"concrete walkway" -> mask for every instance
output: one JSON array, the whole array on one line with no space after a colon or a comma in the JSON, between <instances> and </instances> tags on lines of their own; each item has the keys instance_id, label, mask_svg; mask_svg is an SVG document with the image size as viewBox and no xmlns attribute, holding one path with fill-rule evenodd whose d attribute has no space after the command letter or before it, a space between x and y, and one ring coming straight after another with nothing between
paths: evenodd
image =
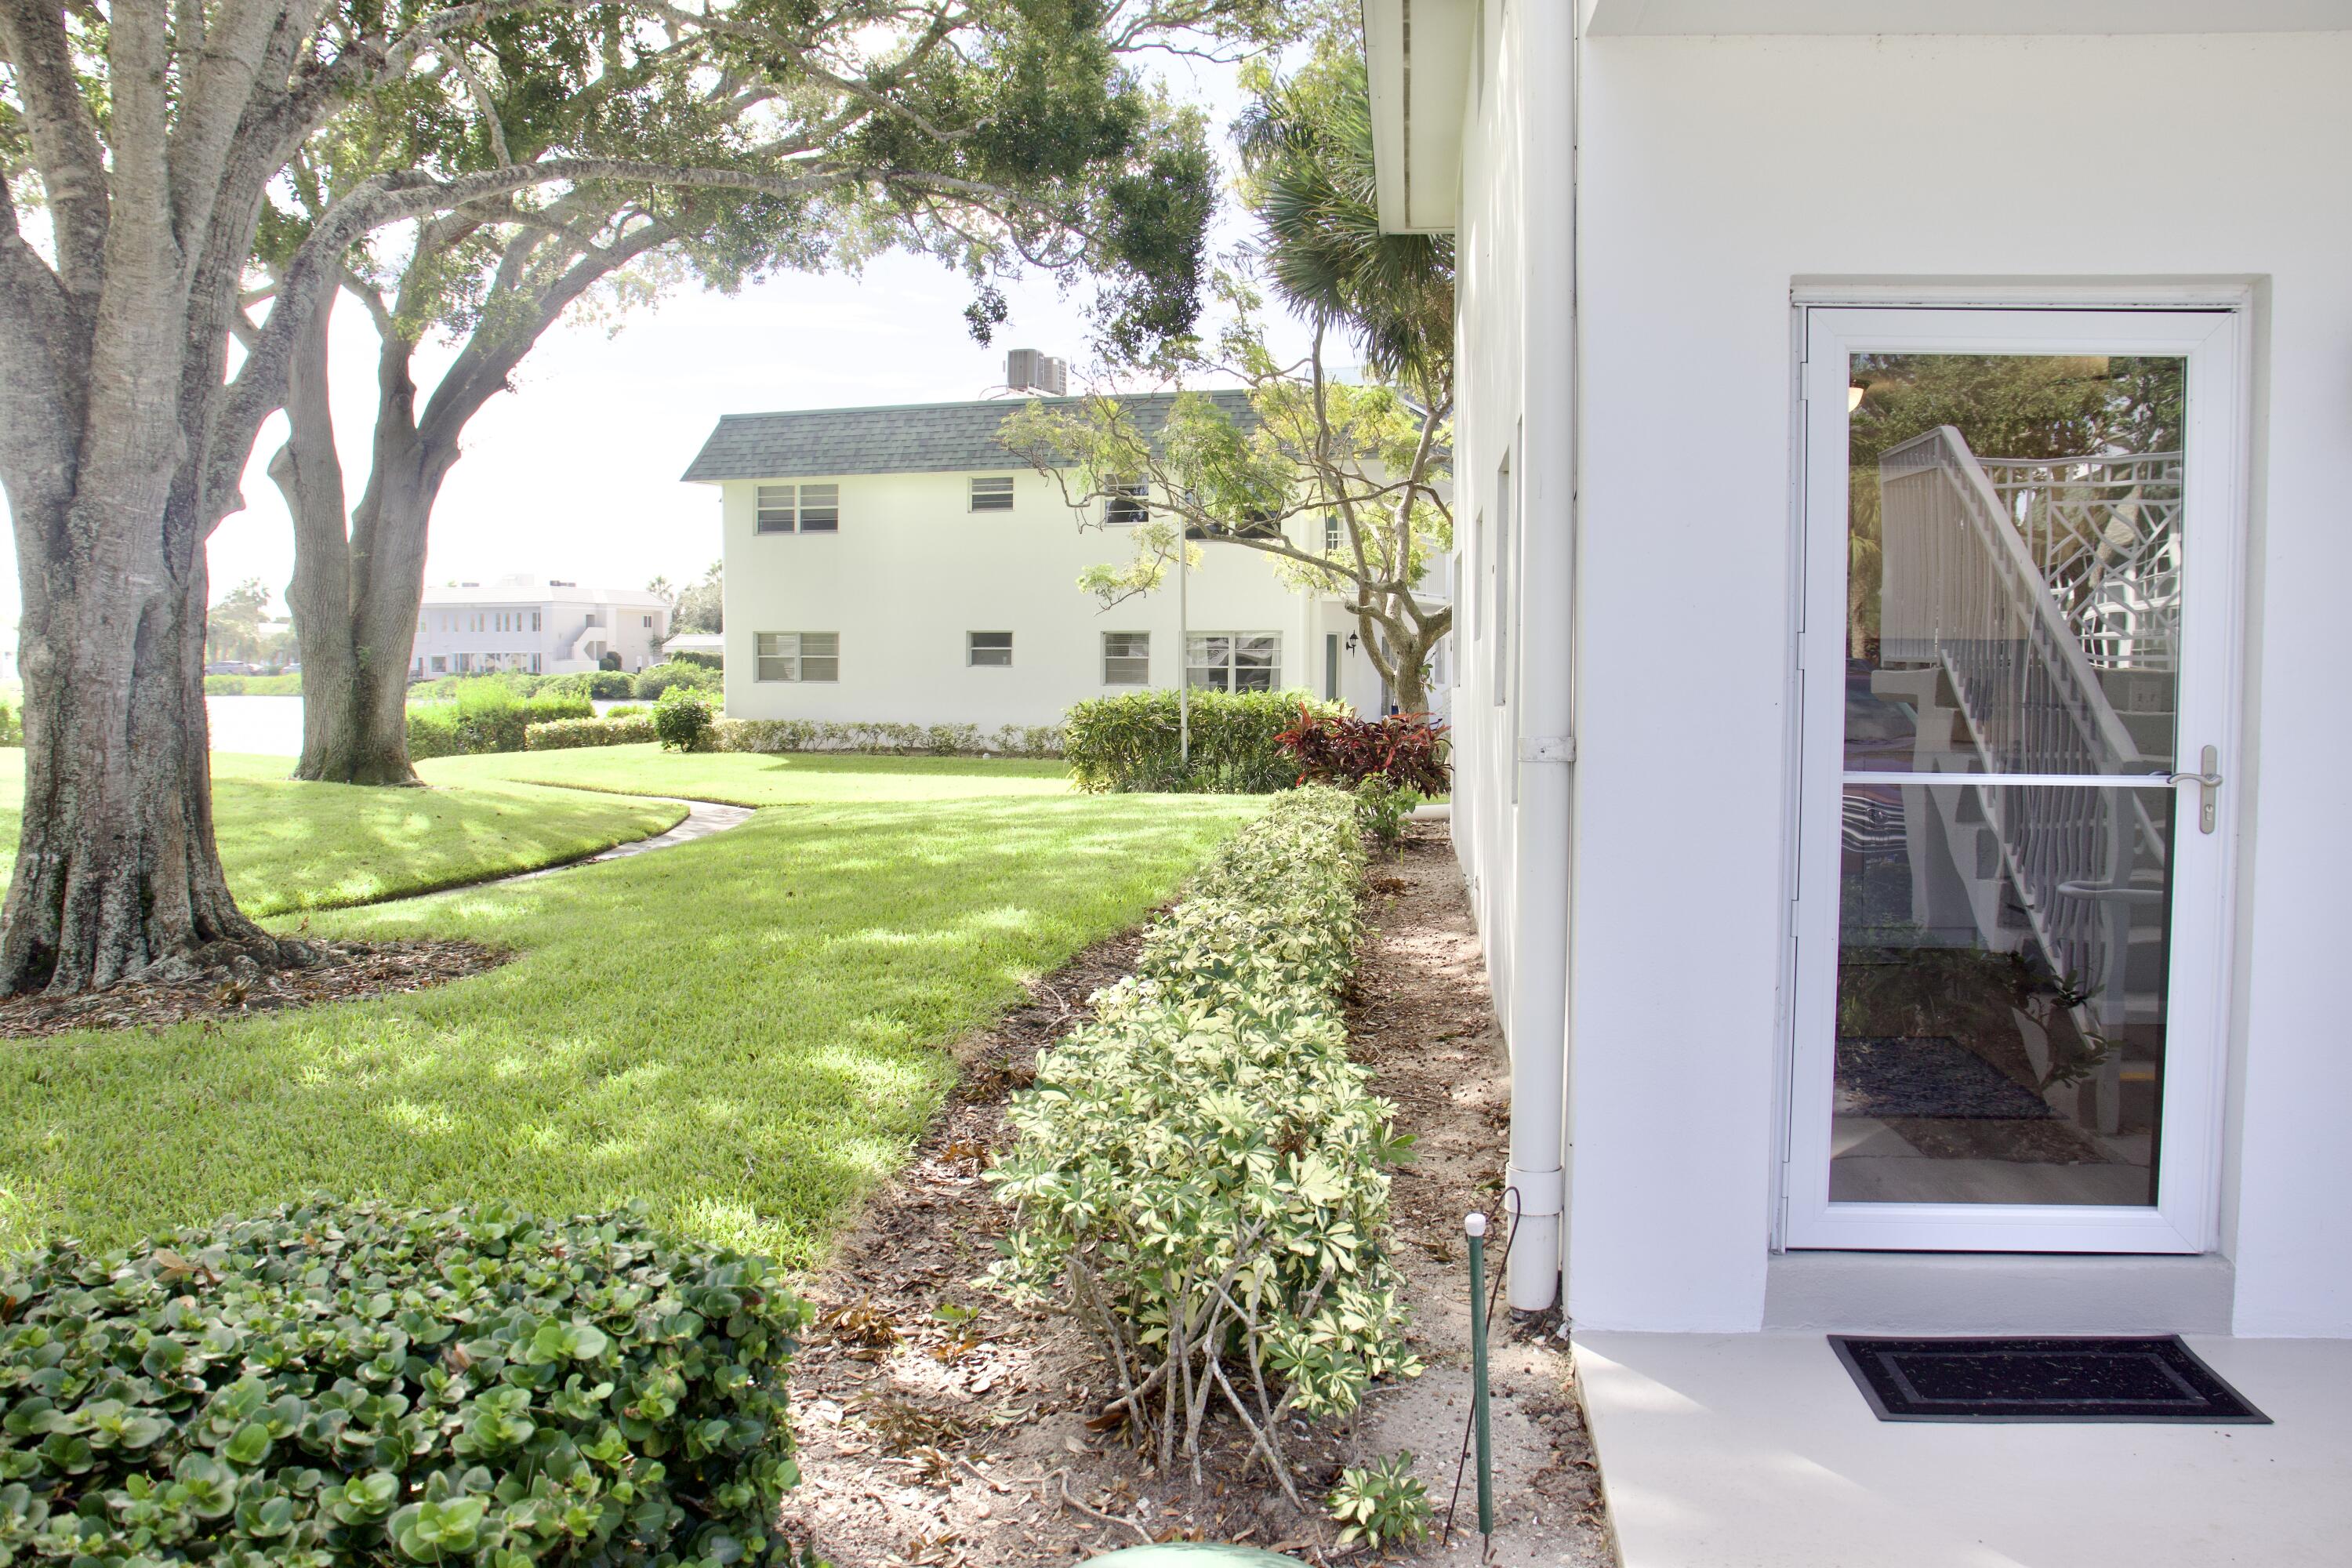
<instances>
[{"instance_id":1,"label":"concrete walkway","mask_svg":"<svg viewBox=\"0 0 2352 1568\"><path fill-rule=\"evenodd\" d=\"M752 807L661 797L646 797L669 799L688 808L687 816L672 828L656 836L622 843L582 858L492 879L496 881L512 881L549 876L583 866L626 858L691 842L739 826L755 815Z\"/></svg>"},{"instance_id":2,"label":"concrete walkway","mask_svg":"<svg viewBox=\"0 0 2352 1568\"><path fill-rule=\"evenodd\" d=\"M1623 1568L2309 1568L2352 1563L2352 1342L2188 1337L2195 1352L2276 1423L2271 1426L1893 1424L1876 1420L1821 1334L1675 1335L1591 1332L1576 1335L1576 1363Z\"/></svg>"}]
</instances>

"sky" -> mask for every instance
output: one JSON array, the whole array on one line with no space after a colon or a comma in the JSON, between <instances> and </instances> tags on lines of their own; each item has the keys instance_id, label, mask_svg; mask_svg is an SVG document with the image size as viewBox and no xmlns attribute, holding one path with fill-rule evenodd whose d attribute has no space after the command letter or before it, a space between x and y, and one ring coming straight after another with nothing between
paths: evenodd
<instances>
[{"instance_id":1,"label":"sky","mask_svg":"<svg viewBox=\"0 0 2352 1568\"><path fill-rule=\"evenodd\" d=\"M610 587L642 587L659 575L678 585L698 579L721 553L718 490L677 479L722 413L971 399L1003 385L1005 350L1030 346L1071 360L1074 387L1088 358L1085 286L1066 295L1051 278L1003 284L1013 314L987 348L971 341L962 313L971 297L967 282L931 259L887 255L856 276L782 274L728 297L690 288L610 324L565 321L544 335L513 376L513 390L493 399L469 425L432 518L425 582L477 581L513 572ZM256 446L242 485L247 509L225 520L208 543L212 597L257 576L281 600L294 555L290 522L266 464L283 440L283 419L273 418ZM363 488L373 401L374 333L358 302L345 300L334 314L330 364L337 436L352 499ZM1206 104L1220 141L1240 101L1234 70L1207 62L1176 59L1160 69L1173 93ZM13 626L19 601L12 533L0 527L0 615ZM452 354L436 341L419 355L422 395ZM1228 199L1213 242L1229 251L1245 234ZM1281 331L1280 347L1303 350L1305 332Z\"/></svg>"}]
</instances>

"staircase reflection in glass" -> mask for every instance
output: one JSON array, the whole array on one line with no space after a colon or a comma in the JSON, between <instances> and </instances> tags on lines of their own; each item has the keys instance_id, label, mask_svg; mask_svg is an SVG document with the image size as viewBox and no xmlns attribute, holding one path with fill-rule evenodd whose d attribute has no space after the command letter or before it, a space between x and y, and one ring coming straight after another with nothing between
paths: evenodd
<instances>
[{"instance_id":1,"label":"staircase reflection in glass","mask_svg":"<svg viewBox=\"0 0 2352 1568\"><path fill-rule=\"evenodd\" d=\"M2182 553L2182 361L2047 355L1854 355L1852 379L1864 391L1851 420L1845 757L1832 1201L2143 1205L2154 1203L2163 1073L2171 789L2130 782L2173 767Z\"/></svg>"}]
</instances>

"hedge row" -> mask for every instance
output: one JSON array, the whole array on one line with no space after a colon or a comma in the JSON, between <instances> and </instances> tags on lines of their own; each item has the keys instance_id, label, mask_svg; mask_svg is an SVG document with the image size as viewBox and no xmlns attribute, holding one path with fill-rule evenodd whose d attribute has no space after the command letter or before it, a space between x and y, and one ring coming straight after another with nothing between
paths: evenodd
<instances>
[{"instance_id":1,"label":"hedge row","mask_svg":"<svg viewBox=\"0 0 2352 1568\"><path fill-rule=\"evenodd\" d=\"M299 695L302 690L302 678L299 672L268 676L206 675L204 679L204 689L206 695L234 696L238 695Z\"/></svg>"},{"instance_id":2,"label":"hedge row","mask_svg":"<svg viewBox=\"0 0 2352 1568\"><path fill-rule=\"evenodd\" d=\"M1151 791L1212 793L1268 793L1297 783L1297 766L1286 752L1278 738L1302 717L1344 714L1342 705L1311 700L1296 691L1230 693L1199 689L1191 693L1189 764L1181 743L1179 700L1173 689L1156 690L1081 701L1069 709L1065 728L1065 749L1076 786L1088 791Z\"/></svg>"},{"instance_id":3,"label":"hedge row","mask_svg":"<svg viewBox=\"0 0 2352 1568\"><path fill-rule=\"evenodd\" d=\"M799 720L727 720L717 728L718 750L772 754L805 752L851 752L951 755L985 754L1046 759L1062 754L1064 731L1056 726L1004 726L992 732L970 724L929 725Z\"/></svg>"},{"instance_id":4,"label":"hedge row","mask_svg":"<svg viewBox=\"0 0 2352 1568\"><path fill-rule=\"evenodd\" d=\"M657 737L652 715L635 711L628 714L542 721L530 724L526 730L524 750L539 751L654 742Z\"/></svg>"},{"instance_id":5,"label":"hedge row","mask_svg":"<svg viewBox=\"0 0 2352 1568\"><path fill-rule=\"evenodd\" d=\"M413 683L407 690L410 702L459 700L473 693L497 689L519 698L550 695L611 700L629 698L633 694L634 678L624 671L599 671L535 675L513 671L442 677Z\"/></svg>"},{"instance_id":6,"label":"hedge row","mask_svg":"<svg viewBox=\"0 0 2352 1568\"><path fill-rule=\"evenodd\" d=\"M303 1568L430 1563L520 1568L534 1562L628 1565L784 1563L793 1555L774 1531L780 1498L795 1481L785 1373L809 1314L766 1261L663 1240L634 1212L545 1222L492 1205L438 1212L312 1203L100 1255L68 1240L0 1265L0 1561L99 1565L174 1563Z\"/></svg>"},{"instance_id":7,"label":"hedge row","mask_svg":"<svg viewBox=\"0 0 2352 1568\"><path fill-rule=\"evenodd\" d=\"M407 743L412 761L450 755L523 751L530 726L562 720L592 719L593 704L584 697L545 695L518 699L499 687L471 690L454 701L415 705L406 710Z\"/></svg>"},{"instance_id":8,"label":"hedge row","mask_svg":"<svg viewBox=\"0 0 2352 1568\"><path fill-rule=\"evenodd\" d=\"M1237 1409L1258 1433L1263 1456L1287 1478L1280 1435L1287 1415L1335 1416L1354 1410L1373 1381L1419 1372L1403 1342L1399 1275L1389 1252L1387 1168L1403 1156L1391 1103L1370 1092L1367 1071L1350 1061L1338 992L1352 969L1363 853L1355 803L1334 788L1313 786L1283 795L1213 856L1181 903L1147 932L1136 974L1094 997L1095 1016L1041 1057L1034 1088L1017 1096L1009 1112L1018 1141L989 1176L1013 1215L1005 1256L992 1277L1015 1300L1055 1304L1076 1316L1104 1342L1127 1414L1153 1436L1165 1466L1193 1443L1212 1399Z\"/></svg>"}]
</instances>

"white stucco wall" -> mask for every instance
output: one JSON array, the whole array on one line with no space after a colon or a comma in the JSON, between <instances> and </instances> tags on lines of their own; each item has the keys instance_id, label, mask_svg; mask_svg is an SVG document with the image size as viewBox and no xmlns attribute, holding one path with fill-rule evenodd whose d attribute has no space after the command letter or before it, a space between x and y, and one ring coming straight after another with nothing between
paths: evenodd
<instances>
[{"instance_id":1,"label":"white stucco wall","mask_svg":"<svg viewBox=\"0 0 2352 1568\"><path fill-rule=\"evenodd\" d=\"M1129 531L1082 527L1054 485L1035 473L1017 474L1012 511L971 513L968 473L845 475L840 483L841 524L837 534L761 534L756 531L756 480L720 483L725 561L726 710L733 717L897 722L1044 725L1056 723L1073 701L1139 689L1101 683L1101 633L1115 630L1150 633L1150 684L1172 688L1180 664L1175 584L1107 611L1076 583L1085 566L1131 558ZM1323 693L1326 631L1342 634L1343 698L1369 714L1379 701L1379 679L1363 655L1345 653L1346 625L1276 578L1268 557L1238 546L1206 542L1187 591L1192 632L1281 635L1281 685ZM838 632L842 660L838 682L759 682L753 639L761 631ZM967 666L967 632L1013 632L1011 668Z\"/></svg>"},{"instance_id":2,"label":"white stucco wall","mask_svg":"<svg viewBox=\"0 0 2352 1568\"><path fill-rule=\"evenodd\" d=\"M1762 1321L1782 1061L1791 624L1791 285L1811 282L1975 284L2246 281L2255 285L2255 462L2243 773L2228 796L2239 838L2235 1030L2222 1214L2241 1333L2352 1333L2351 1063L2334 974L2352 931L2340 898L2352 861L2339 805L2352 734L2335 716L2339 556L2352 464L2352 38L2330 34L2080 38L1599 37L1581 44L1579 121L1577 637L1581 655L1574 789L1569 1310L1580 1327L1747 1330ZM1542 259L1515 256L1514 219L1562 194L1517 190L1510 140L1483 120L1469 146L1463 222L1464 413L1463 516L1473 513L1528 374L1513 363L1528 325L1511 282ZM1507 996L1513 981L1510 829L1500 745L1475 721L1477 652L1465 643L1461 833Z\"/></svg>"}]
</instances>

